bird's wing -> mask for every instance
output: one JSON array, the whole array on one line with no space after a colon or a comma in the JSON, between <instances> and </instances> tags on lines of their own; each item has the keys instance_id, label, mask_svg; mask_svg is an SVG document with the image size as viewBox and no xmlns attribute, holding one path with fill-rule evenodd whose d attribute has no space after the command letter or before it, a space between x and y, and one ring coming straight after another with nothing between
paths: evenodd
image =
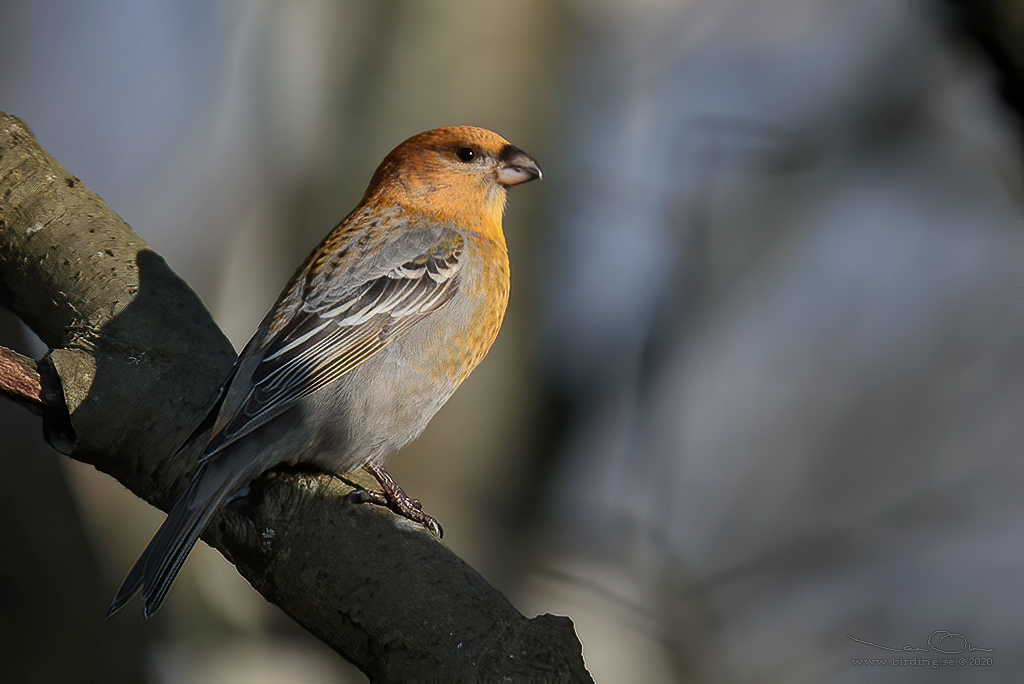
<instances>
[{"instance_id":1,"label":"bird's wing","mask_svg":"<svg viewBox=\"0 0 1024 684\"><path fill-rule=\"evenodd\" d=\"M258 345L249 344L240 359L230 384L246 383L249 391L235 402L229 397L221 409L214 428L214 434L204 450L204 459L278 415L304 397L332 383L398 339L415 324L447 303L457 293L464 243L463 238L452 230L444 230L433 246L408 259L390 245L387 250L397 263L383 265L361 283L334 285L328 280L320 281L307 293L299 310Z\"/></svg>"}]
</instances>

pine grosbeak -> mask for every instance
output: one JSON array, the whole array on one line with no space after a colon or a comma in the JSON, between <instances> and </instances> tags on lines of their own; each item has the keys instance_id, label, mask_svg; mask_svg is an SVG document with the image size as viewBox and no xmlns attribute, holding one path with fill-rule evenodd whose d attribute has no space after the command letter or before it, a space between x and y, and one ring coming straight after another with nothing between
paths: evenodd
<instances>
[{"instance_id":1,"label":"pine grosbeak","mask_svg":"<svg viewBox=\"0 0 1024 684\"><path fill-rule=\"evenodd\" d=\"M236 490L274 465L304 463L339 475L363 466L381 482L383 492L376 498L440 534L440 526L395 484L381 466L386 457L419 435L434 414L488 352L501 326L509 291L509 267L502 225L507 187L542 177L533 158L491 131L471 126L429 130L406 140L383 159L359 204L320 244L300 266L237 359L210 414L185 445L208 434L199 465L189 485L129 573L110 605L110 616L141 590L147 618L158 609L178 572L212 516Z\"/></svg>"}]
</instances>

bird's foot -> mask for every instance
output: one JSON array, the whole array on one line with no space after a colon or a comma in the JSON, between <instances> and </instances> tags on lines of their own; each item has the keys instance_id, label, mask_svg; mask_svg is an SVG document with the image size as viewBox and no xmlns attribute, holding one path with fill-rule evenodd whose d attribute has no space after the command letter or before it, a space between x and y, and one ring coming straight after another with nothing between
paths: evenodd
<instances>
[{"instance_id":1,"label":"bird's foot","mask_svg":"<svg viewBox=\"0 0 1024 684\"><path fill-rule=\"evenodd\" d=\"M362 490L359 495L360 499L365 502L387 507L396 513L423 526L439 539L443 537L443 529L437 520L423 511L421 502L408 496L383 467L370 464L365 464L364 469L377 480L382 488L381 492Z\"/></svg>"}]
</instances>

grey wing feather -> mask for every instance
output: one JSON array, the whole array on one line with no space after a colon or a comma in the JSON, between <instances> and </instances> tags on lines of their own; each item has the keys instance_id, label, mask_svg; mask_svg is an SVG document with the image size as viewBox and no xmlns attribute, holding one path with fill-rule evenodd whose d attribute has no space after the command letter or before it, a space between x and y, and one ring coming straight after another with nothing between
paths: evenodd
<instances>
[{"instance_id":1,"label":"grey wing feather","mask_svg":"<svg viewBox=\"0 0 1024 684\"><path fill-rule=\"evenodd\" d=\"M414 325L449 301L457 292L464 242L454 231L447 231L433 248L392 265L383 272L354 287L347 287L340 295L326 286L308 295L298 313L253 352L259 359L254 363L240 363L239 374L247 373L251 388L228 420L217 419L224 427L214 435L204 450L204 460L289 408L301 399L335 381L380 351ZM233 383L246 378L235 376Z\"/></svg>"}]
</instances>

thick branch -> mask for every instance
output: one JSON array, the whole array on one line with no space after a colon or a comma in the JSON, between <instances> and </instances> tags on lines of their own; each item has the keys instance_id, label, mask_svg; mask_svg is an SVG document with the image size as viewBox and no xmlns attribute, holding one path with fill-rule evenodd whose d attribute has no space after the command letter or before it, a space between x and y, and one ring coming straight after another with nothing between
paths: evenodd
<instances>
[{"instance_id":1,"label":"thick branch","mask_svg":"<svg viewBox=\"0 0 1024 684\"><path fill-rule=\"evenodd\" d=\"M40 364L43 391L59 392L71 423L60 438L47 434L55 446L109 474L144 499L166 510L184 486L195 463L195 454L170 455L195 424L233 362L234 351L192 290L114 213L39 147L28 128L18 119L0 114L0 302L18 314L52 350ZM421 530L408 528L385 510L351 501L352 488L331 476L285 473L258 481L215 520L203 538L226 556L259 592L377 681L441 680L452 681L500 680L590 681L570 619L545 615L528 620L468 565Z\"/></svg>"}]
</instances>

